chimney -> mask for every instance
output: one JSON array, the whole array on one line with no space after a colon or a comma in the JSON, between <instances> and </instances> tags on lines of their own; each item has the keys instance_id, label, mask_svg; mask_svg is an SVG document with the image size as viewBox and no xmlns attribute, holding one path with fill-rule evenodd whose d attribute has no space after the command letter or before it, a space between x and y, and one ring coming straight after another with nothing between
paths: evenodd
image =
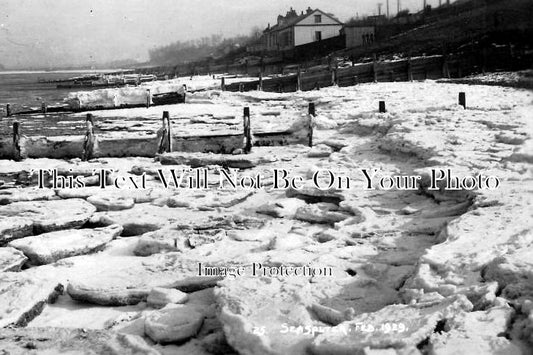
<instances>
[{"instance_id":1,"label":"chimney","mask_svg":"<svg viewBox=\"0 0 533 355\"><path fill-rule=\"evenodd\" d=\"M307 15L308 14L310 13L314 11L309 7L308 7L306 11Z\"/></svg>"}]
</instances>

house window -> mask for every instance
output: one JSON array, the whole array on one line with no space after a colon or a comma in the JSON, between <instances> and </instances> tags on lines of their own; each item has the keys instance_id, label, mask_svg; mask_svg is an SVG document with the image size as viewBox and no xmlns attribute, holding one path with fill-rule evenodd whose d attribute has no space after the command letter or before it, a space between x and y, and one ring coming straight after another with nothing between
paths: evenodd
<instances>
[{"instance_id":1,"label":"house window","mask_svg":"<svg viewBox=\"0 0 533 355\"><path fill-rule=\"evenodd\" d=\"M314 15L314 23L321 23L321 15Z\"/></svg>"},{"instance_id":2,"label":"house window","mask_svg":"<svg viewBox=\"0 0 533 355\"><path fill-rule=\"evenodd\" d=\"M315 41L321 41L322 39L321 31L315 31Z\"/></svg>"}]
</instances>

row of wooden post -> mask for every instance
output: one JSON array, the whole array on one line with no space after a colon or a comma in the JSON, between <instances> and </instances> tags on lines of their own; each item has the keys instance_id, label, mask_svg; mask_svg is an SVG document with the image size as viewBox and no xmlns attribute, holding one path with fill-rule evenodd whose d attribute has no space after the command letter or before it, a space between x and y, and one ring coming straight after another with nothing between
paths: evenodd
<instances>
[{"instance_id":1,"label":"row of wooden post","mask_svg":"<svg viewBox=\"0 0 533 355\"><path fill-rule=\"evenodd\" d=\"M87 114L86 119L86 125L87 129L85 137L83 144L82 156L82 160L86 161L92 158L94 153L95 140L93 115L91 114ZM23 158L20 144L21 134L21 126L20 122L16 121L13 124L13 158L15 161L19 161Z\"/></svg>"},{"instance_id":2,"label":"row of wooden post","mask_svg":"<svg viewBox=\"0 0 533 355\"><path fill-rule=\"evenodd\" d=\"M458 103L466 109L466 95L463 91L459 93ZM379 112L382 113L386 112L385 101L379 101ZM10 117L12 113L11 112L10 104L6 104L6 117ZM168 111L163 111L163 121L165 121L166 114L168 117ZM239 91L243 91L244 84L240 82L239 87ZM45 103L43 103L43 113L46 113L47 108ZM92 123L92 115L87 113L87 121L89 121L89 117L91 117L90 120ZM150 95L148 95L147 104L148 108L150 104ZM168 122L170 128L170 122L167 116L166 122ZM224 83L224 78L222 78L222 82ZM246 110L245 115L246 117ZM310 113L311 115L311 110Z\"/></svg>"},{"instance_id":3,"label":"row of wooden post","mask_svg":"<svg viewBox=\"0 0 533 355\"><path fill-rule=\"evenodd\" d=\"M374 54L373 58L371 74L374 82L378 82L378 72L379 62ZM450 74L447 56L443 55L441 72L442 70L442 77L446 78L450 78ZM413 70L413 65L410 55L407 59L407 81L414 81ZM331 81L331 85L339 85L339 77L338 68L330 68ZM296 91L300 91L302 88L302 73L300 65L298 67L297 76ZM263 73L261 72L259 76L259 84L257 88L259 90L263 90ZM222 90L226 90L225 79L222 78L221 86ZM320 89L317 81L313 87L315 89ZM244 86L239 85L239 90L240 92L244 91ZM426 68L425 73L425 80L428 76L428 71ZM391 71L391 80L394 81L393 71ZM354 83L357 83L357 77L354 78Z\"/></svg>"},{"instance_id":4,"label":"row of wooden post","mask_svg":"<svg viewBox=\"0 0 533 355\"><path fill-rule=\"evenodd\" d=\"M83 145L83 150L82 159L86 161L92 158L94 154L94 149L96 137L94 131L94 121L93 115L89 113L86 117L86 133ZM162 134L158 146L158 155L167 152L172 152L172 146L171 123L168 111L163 111L162 122ZM244 107L243 114L243 132L245 140L244 145L243 152L247 154L251 152L252 146L252 139L251 128L250 111L250 107ZM13 124L13 154L14 160L22 160L20 142L20 123L16 121ZM311 102L308 107L308 143L309 147L313 146L314 117L316 116L315 104ZM466 96L465 92L459 92L459 105L466 109ZM386 101L380 100L378 109L380 113L386 113ZM5 109L9 110L9 103Z\"/></svg>"},{"instance_id":5,"label":"row of wooden post","mask_svg":"<svg viewBox=\"0 0 533 355\"><path fill-rule=\"evenodd\" d=\"M96 138L94 131L94 119L93 115L89 113L86 117L86 133L83 145L82 161L90 160L94 155L94 149ZM162 132L158 146L158 154L172 151L172 145L171 124L168 111L163 111L162 122ZM244 107L243 114L243 131L245 139L243 153L250 153L252 148L252 138L250 118L250 107ZM20 123L16 120L13 124L13 156L16 161L22 159L20 144ZM309 117L308 126L308 144L312 148L313 140L313 120L315 116L315 103L309 103L308 113Z\"/></svg>"},{"instance_id":6,"label":"row of wooden post","mask_svg":"<svg viewBox=\"0 0 533 355\"><path fill-rule=\"evenodd\" d=\"M458 104L464 108L465 110L466 108L466 93L464 92L459 92L458 100ZM386 106L385 101L379 101L379 104L378 109L379 113L383 113L387 112L386 110Z\"/></svg>"},{"instance_id":7,"label":"row of wooden post","mask_svg":"<svg viewBox=\"0 0 533 355\"><path fill-rule=\"evenodd\" d=\"M83 144L82 155L82 160L85 161L92 159L94 156L94 150L96 139L94 131L94 119L93 115L89 113L86 117L86 132ZM163 111L163 134L159 143L158 153L171 152L172 150L172 144L169 115L169 111ZM13 156L14 160L18 161L22 159L22 154L20 145L21 131L21 126L20 122L16 121L13 124Z\"/></svg>"}]
</instances>

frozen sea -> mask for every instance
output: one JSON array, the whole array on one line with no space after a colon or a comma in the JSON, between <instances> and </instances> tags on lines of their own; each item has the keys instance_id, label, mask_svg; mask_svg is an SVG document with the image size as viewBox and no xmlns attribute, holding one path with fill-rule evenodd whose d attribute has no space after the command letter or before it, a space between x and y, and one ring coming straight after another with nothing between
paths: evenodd
<instances>
[{"instance_id":1,"label":"frozen sea","mask_svg":"<svg viewBox=\"0 0 533 355\"><path fill-rule=\"evenodd\" d=\"M80 90L78 89L56 89L56 83L43 83L38 81L41 80L49 81L54 80L65 79L86 74L96 73L93 71L7 71L5 72L0 72L0 116L4 116L6 104L10 104L13 110L17 111L24 108L39 107L43 101L50 105L62 102L69 92Z\"/></svg>"}]
</instances>

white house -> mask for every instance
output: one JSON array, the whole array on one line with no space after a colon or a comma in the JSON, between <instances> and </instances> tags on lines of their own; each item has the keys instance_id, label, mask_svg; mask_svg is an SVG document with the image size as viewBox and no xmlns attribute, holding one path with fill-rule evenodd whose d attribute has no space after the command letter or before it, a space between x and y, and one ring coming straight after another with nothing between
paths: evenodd
<instances>
[{"instance_id":1,"label":"white house","mask_svg":"<svg viewBox=\"0 0 533 355\"><path fill-rule=\"evenodd\" d=\"M342 28L343 24L332 15L324 12L318 9L313 10L309 8L304 12L299 15L292 9L284 16L279 15L277 21L276 25L267 28L264 32L262 41L263 45L267 51L289 50L297 46L338 36Z\"/></svg>"}]
</instances>

